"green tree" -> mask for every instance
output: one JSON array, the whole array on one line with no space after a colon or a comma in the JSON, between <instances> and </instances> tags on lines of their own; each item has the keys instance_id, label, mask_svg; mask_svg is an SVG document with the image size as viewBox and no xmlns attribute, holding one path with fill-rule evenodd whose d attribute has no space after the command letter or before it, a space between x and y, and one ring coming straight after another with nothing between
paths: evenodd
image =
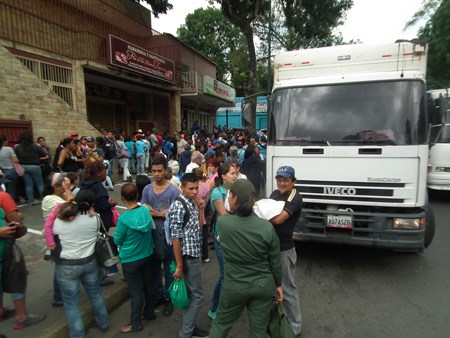
<instances>
[{"instance_id":1,"label":"green tree","mask_svg":"<svg viewBox=\"0 0 450 338\"><path fill-rule=\"evenodd\" d=\"M268 15L272 2L275 9L279 8L281 21L274 28L274 34L277 38L280 48L292 49L333 44L341 40L333 36L333 29L341 23L343 15L353 4L353 0L324 0L318 1L308 0L210 0L210 3L217 3L221 5L222 12L232 24L239 28L245 39L248 49L248 77L243 86L244 97L255 94L257 89L257 55L254 40L258 27L267 27L273 18ZM250 130L254 130L255 120L256 97L250 101ZM261 38L263 45L266 40L262 34Z\"/></svg>"},{"instance_id":2,"label":"green tree","mask_svg":"<svg viewBox=\"0 0 450 338\"><path fill-rule=\"evenodd\" d=\"M234 87L237 91L238 95L242 95L241 87L247 76L245 70L248 69L248 57L245 42L239 29L232 25L223 15L220 9L209 7L206 9L200 8L196 10L192 14L188 14L185 19L185 24L178 28L177 32L178 38L215 62L217 65L216 75L218 79L227 83Z\"/></svg>"},{"instance_id":3,"label":"green tree","mask_svg":"<svg viewBox=\"0 0 450 338\"><path fill-rule=\"evenodd\" d=\"M272 25L272 34L275 50L282 48L288 50L293 50L303 48L312 48L333 45L342 43L342 37L333 30L343 23L345 18L346 12L353 6L353 0L326 0L316 1L294 0L279 0L273 2L271 19ZM262 30L260 30L262 40L266 41L268 23L269 19L267 13L260 20Z\"/></svg>"},{"instance_id":4,"label":"green tree","mask_svg":"<svg viewBox=\"0 0 450 338\"><path fill-rule=\"evenodd\" d=\"M167 14L167 11L172 9L173 5L169 3L169 0L130 0L130 1L138 3L144 2L150 5L151 6L153 15L157 18L158 18L159 14Z\"/></svg>"},{"instance_id":5,"label":"green tree","mask_svg":"<svg viewBox=\"0 0 450 338\"><path fill-rule=\"evenodd\" d=\"M431 88L450 88L450 0L444 0L440 5L427 23L419 32L419 37L429 41L428 68L428 77Z\"/></svg>"}]
</instances>

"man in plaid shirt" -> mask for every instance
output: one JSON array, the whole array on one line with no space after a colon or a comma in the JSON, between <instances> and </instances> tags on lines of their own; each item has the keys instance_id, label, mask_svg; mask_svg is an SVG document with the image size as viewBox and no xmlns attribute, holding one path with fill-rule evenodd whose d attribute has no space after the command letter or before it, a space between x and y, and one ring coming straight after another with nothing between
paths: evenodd
<instances>
[{"instance_id":1,"label":"man in plaid shirt","mask_svg":"<svg viewBox=\"0 0 450 338\"><path fill-rule=\"evenodd\" d=\"M197 199L199 181L197 175L190 173L184 175L181 180L182 195L172 203L169 209L170 229L172 240L174 255L176 260L177 266L174 277L177 281L183 277L189 294L189 304L187 308L183 309L183 322L179 337L184 338L207 337L208 333L196 327L196 319L201 307L203 299L202 282L202 261L201 257L202 239L202 230L200 225L205 222L199 222L199 214L202 215L205 201ZM189 220L185 223L184 221L185 213L189 213ZM195 208L197 203L200 213Z\"/></svg>"}]
</instances>

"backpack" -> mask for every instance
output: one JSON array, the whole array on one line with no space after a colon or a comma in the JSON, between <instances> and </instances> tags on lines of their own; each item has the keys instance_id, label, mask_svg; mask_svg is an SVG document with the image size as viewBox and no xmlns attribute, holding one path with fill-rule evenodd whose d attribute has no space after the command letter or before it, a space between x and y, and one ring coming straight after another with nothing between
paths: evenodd
<instances>
[{"instance_id":1,"label":"backpack","mask_svg":"<svg viewBox=\"0 0 450 338\"><path fill-rule=\"evenodd\" d=\"M211 196L214 189L213 189L209 191L205 197L206 204L205 207L204 211L205 219L205 223L207 224L214 229L217 218L217 210L213 212L211 202ZM225 195L222 191L222 198L225 204L226 193Z\"/></svg>"},{"instance_id":2,"label":"backpack","mask_svg":"<svg viewBox=\"0 0 450 338\"><path fill-rule=\"evenodd\" d=\"M169 212L167 212L165 217L164 226L165 233L166 237L166 241L168 245L172 246L172 237L170 231L170 223ZM187 224L189 221L190 217L190 213L187 205L183 198L180 197L176 200L181 202L185 211L183 219L182 230L184 230L184 228Z\"/></svg>"}]
</instances>

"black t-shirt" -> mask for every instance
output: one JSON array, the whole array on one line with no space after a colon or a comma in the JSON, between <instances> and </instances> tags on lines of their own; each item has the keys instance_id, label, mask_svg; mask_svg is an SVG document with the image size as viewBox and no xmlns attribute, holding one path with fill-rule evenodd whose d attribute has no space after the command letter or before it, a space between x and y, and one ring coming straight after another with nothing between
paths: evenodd
<instances>
[{"instance_id":1,"label":"black t-shirt","mask_svg":"<svg viewBox=\"0 0 450 338\"><path fill-rule=\"evenodd\" d=\"M16 146L14 150L16 154L19 159L19 163L21 164L28 165L40 165L40 157L43 157L47 155L43 149L39 146L33 143L32 144L28 144L24 145L20 144Z\"/></svg>"},{"instance_id":2,"label":"black t-shirt","mask_svg":"<svg viewBox=\"0 0 450 338\"><path fill-rule=\"evenodd\" d=\"M303 201L300 194L297 190L295 194L289 203L288 201L290 194L282 194L276 189L270 196L270 198L279 201L285 201L284 210L291 216L283 223L278 225L274 225L275 229L280 241L280 250L283 251L291 249L294 247L293 232L295 226L300 216L302 208Z\"/></svg>"}]
</instances>

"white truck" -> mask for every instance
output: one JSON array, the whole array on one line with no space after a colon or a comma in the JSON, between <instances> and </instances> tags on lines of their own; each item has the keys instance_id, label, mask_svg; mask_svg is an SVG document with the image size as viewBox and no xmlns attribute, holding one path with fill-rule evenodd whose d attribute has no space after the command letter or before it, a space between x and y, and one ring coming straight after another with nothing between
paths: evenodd
<instances>
[{"instance_id":1,"label":"white truck","mask_svg":"<svg viewBox=\"0 0 450 338\"><path fill-rule=\"evenodd\" d=\"M429 189L450 191L450 104L449 89L439 89L437 90L431 90L427 92L429 105L428 106L431 118L430 131L430 146L428 166L428 172L427 185Z\"/></svg>"},{"instance_id":2,"label":"white truck","mask_svg":"<svg viewBox=\"0 0 450 338\"><path fill-rule=\"evenodd\" d=\"M294 239L379 247L408 251L421 251L431 243L435 226L433 214L428 204L427 192L428 130L425 77L426 73L427 45L422 43L401 42L397 43L374 45L357 44L282 52L274 58L274 79L268 136L266 190L268 194L276 188L275 174L278 166L289 165L295 168L297 179L296 186L303 196L304 204L301 217L294 231Z\"/></svg>"}]
</instances>

